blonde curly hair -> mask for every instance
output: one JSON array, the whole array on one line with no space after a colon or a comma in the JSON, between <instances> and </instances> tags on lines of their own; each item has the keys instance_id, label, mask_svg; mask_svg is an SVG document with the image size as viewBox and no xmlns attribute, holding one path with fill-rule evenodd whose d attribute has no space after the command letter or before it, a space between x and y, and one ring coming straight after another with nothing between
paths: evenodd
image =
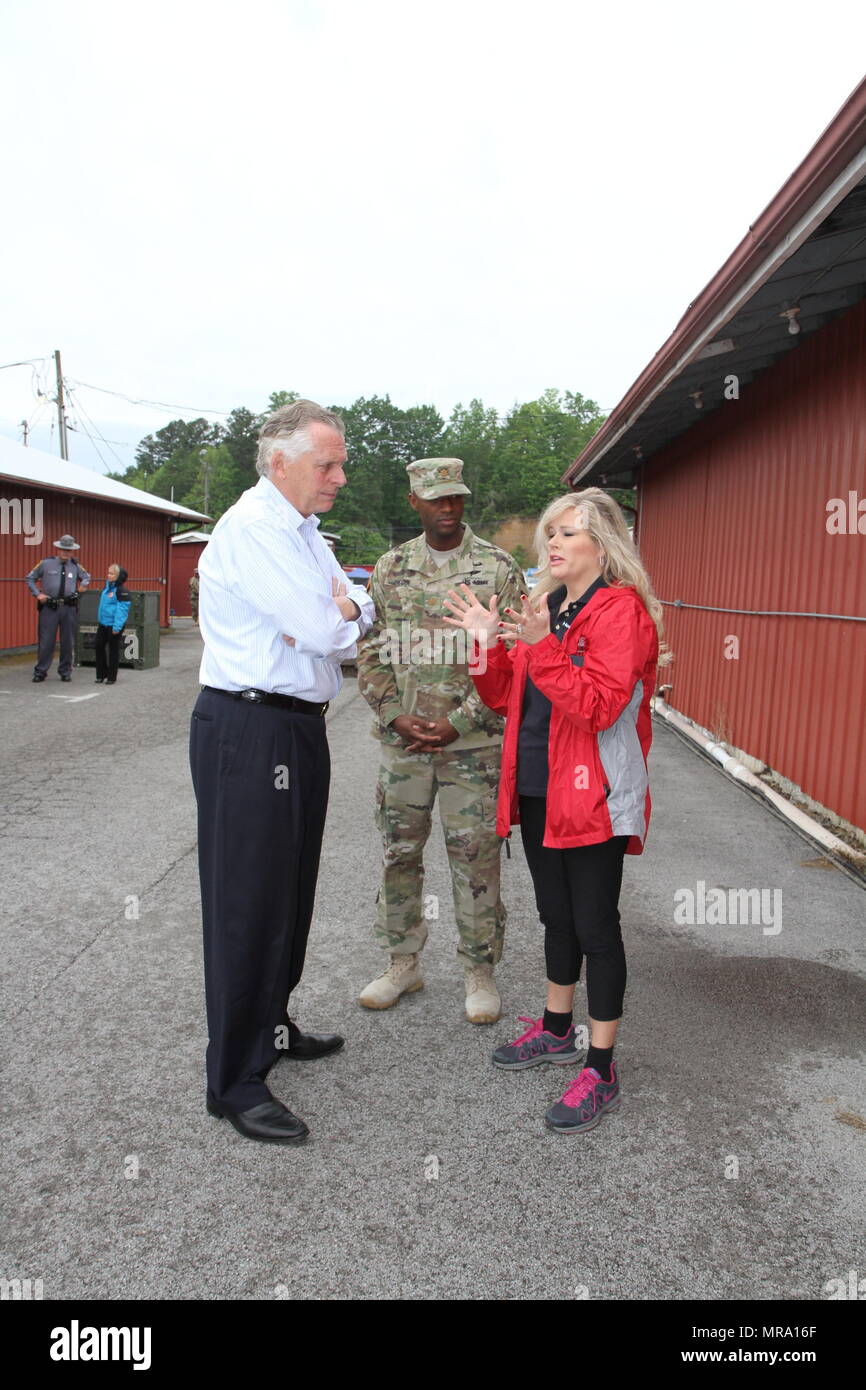
<instances>
[{"instance_id":1,"label":"blonde curly hair","mask_svg":"<svg viewBox=\"0 0 866 1390\"><path fill-rule=\"evenodd\" d=\"M536 529L534 540L539 568L533 599L550 592L562 582L551 573L548 547L549 527L567 512L577 512L577 528L586 530L600 548L601 575L609 586L633 587L656 627L659 640L659 666L671 661L671 654L665 642L662 607L652 590L651 582L627 527L622 509L608 493L596 486L555 498L543 512Z\"/></svg>"}]
</instances>

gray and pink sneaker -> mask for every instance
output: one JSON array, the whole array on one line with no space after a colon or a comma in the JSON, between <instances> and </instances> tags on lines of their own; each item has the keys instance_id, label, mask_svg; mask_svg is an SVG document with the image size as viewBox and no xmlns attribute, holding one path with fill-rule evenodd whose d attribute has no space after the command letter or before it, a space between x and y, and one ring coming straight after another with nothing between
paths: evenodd
<instances>
[{"instance_id":1,"label":"gray and pink sneaker","mask_svg":"<svg viewBox=\"0 0 866 1390\"><path fill-rule=\"evenodd\" d=\"M595 1068L584 1068L576 1079L571 1084L558 1103L546 1113L545 1122L548 1127L559 1133L568 1134L589 1130L597 1125L604 1114L618 1108L621 1099L619 1083L614 1063L611 1063L611 1082L604 1082Z\"/></svg>"},{"instance_id":2,"label":"gray and pink sneaker","mask_svg":"<svg viewBox=\"0 0 866 1390\"><path fill-rule=\"evenodd\" d=\"M511 1070L525 1069L544 1064L576 1064L585 1057L585 1049L577 1048L573 1024L565 1036L561 1038L543 1029L543 1017L535 1020L520 1015L518 1020L530 1025L527 1031L510 1044L501 1046L492 1053L493 1064L498 1067Z\"/></svg>"}]
</instances>

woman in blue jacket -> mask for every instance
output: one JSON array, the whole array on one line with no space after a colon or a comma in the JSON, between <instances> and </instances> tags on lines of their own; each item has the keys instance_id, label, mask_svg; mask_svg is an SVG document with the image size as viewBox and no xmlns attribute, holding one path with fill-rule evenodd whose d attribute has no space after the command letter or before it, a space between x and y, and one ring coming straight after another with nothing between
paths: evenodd
<instances>
[{"instance_id":1,"label":"woman in blue jacket","mask_svg":"<svg viewBox=\"0 0 866 1390\"><path fill-rule=\"evenodd\" d=\"M115 684L119 660L119 649L122 632L128 617L131 599L129 592L123 587L128 571L113 563L107 570L107 581L100 598L97 617L98 624L95 642L96 674L96 683Z\"/></svg>"}]
</instances>

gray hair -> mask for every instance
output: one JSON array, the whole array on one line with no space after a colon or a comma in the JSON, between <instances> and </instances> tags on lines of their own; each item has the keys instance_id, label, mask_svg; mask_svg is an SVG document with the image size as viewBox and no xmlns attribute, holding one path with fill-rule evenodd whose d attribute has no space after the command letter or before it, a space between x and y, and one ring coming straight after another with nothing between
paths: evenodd
<instances>
[{"instance_id":1,"label":"gray hair","mask_svg":"<svg viewBox=\"0 0 866 1390\"><path fill-rule=\"evenodd\" d=\"M308 427L315 423L322 423L345 437L345 426L340 416L310 400L300 399L277 410L266 419L260 429L256 466L257 472L263 476L268 476L274 453L280 452L292 461L314 448Z\"/></svg>"}]
</instances>

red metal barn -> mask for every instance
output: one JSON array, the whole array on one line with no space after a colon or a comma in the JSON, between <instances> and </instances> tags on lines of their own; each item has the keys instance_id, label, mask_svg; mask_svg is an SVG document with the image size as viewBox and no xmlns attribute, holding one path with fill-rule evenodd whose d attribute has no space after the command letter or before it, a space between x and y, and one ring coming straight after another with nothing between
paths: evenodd
<instances>
[{"instance_id":1,"label":"red metal barn","mask_svg":"<svg viewBox=\"0 0 866 1390\"><path fill-rule=\"evenodd\" d=\"M203 550L208 542L209 536L200 530L173 536L172 544L172 568L170 598L170 610L176 616L191 617L191 607L189 583Z\"/></svg>"},{"instance_id":2,"label":"red metal barn","mask_svg":"<svg viewBox=\"0 0 866 1390\"><path fill-rule=\"evenodd\" d=\"M638 543L661 601L674 662L660 673L668 703L736 749L754 756L837 816L866 830L866 135L866 85L864 81L704 291L566 475L569 485L638 486Z\"/></svg>"},{"instance_id":3,"label":"red metal barn","mask_svg":"<svg viewBox=\"0 0 866 1390\"><path fill-rule=\"evenodd\" d=\"M108 565L117 562L129 571L128 588L160 591L160 624L165 627L169 622L168 600L172 559L171 530L176 521L207 521L202 515L64 460L0 437L0 653L35 647L36 625L35 604L23 578L44 557L55 553L53 542L66 532L73 534L81 549L75 555L92 576L92 587L103 585Z\"/></svg>"}]
</instances>

